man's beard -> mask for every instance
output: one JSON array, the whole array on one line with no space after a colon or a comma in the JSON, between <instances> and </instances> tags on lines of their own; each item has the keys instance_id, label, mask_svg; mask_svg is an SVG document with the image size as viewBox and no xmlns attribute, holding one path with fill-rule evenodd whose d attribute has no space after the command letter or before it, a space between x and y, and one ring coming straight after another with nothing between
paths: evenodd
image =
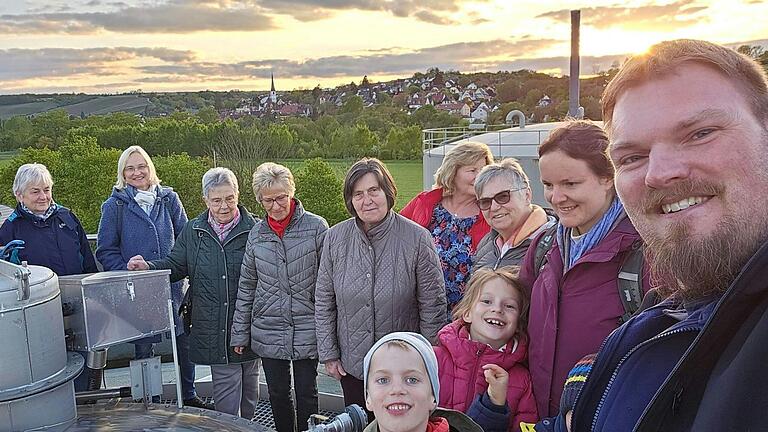
<instances>
[{"instance_id":1,"label":"man's beard","mask_svg":"<svg viewBox=\"0 0 768 432\"><path fill-rule=\"evenodd\" d=\"M714 231L707 238L691 238L687 224L681 222L671 226L665 235L654 233L646 239L646 254L650 267L652 283L663 297L674 296L678 299L687 302L723 294L758 246L752 236L745 236L748 225L740 224L732 217L727 217L716 226Z\"/></svg>"},{"instance_id":2,"label":"man's beard","mask_svg":"<svg viewBox=\"0 0 768 432\"><path fill-rule=\"evenodd\" d=\"M649 223L644 224L638 220L637 227L646 244L646 256L650 266L652 283L663 297L673 296L678 299L687 302L723 294L749 259L765 240L768 228L764 222L759 227L762 217L740 218L733 214L726 214L709 235L692 236L689 224L684 221L676 222L663 231ZM658 212L665 197L712 196L714 200L724 196L724 188L706 181L686 181L664 191L654 190L647 191L640 208L647 212Z\"/></svg>"}]
</instances>

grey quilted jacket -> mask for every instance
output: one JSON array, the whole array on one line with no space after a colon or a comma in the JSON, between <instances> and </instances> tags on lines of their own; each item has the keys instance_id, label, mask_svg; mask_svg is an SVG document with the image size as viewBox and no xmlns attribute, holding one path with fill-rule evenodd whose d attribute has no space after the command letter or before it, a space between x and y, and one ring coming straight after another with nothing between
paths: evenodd
<instances>
[{"instance_id":1,"label":"grey quilted jacket","mask_svg":"<svg viewBox=\"0 0 768 432\"><path fill-rule=\"evenodd\" d=\"M430 233L422 227L391 211L382 222L366 234L358 225L357 220L353 218L337 224L328 231L323 249L317 283L315 304L319 360L324 361L340 359L345 370L357 379L362 379L364 355L376 340L393 331L417 331L435 343L437 333L447 320L447 309L442 269Z\"/></svg>"},{"instance_id":2,"label":"grey quilted jacket","mask_svg":"<svg viewBox=\"0 0 768 432\"><path fill-rule=\"evenodd\" d=\"M328 225L324 218L306 211L297 199L293 216L281 238L274 232L265 219L256 223L249 235L243 260L230 342L230 346L248 346L260 357L286 360L317 359L314 295L321 250Z\"/></svg>"}]
</instances>

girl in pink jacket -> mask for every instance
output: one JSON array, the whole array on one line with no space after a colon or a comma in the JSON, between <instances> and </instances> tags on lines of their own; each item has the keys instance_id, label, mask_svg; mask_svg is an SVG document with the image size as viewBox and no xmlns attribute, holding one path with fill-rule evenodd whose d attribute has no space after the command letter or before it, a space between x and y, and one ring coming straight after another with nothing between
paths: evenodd
<instances>
[{"instance_id":1,"label":"girl in pink jacket","mask_svg":"<svg viewBox=\"0 0 768 432\"><path fill-rule=\"evenodd\" d=\"M527 337L525 331L529 302L519 281L517 267L505 267L497 270L486 268L477 271L472 277L464 297L453 311L454 321L441 329L438 335L438 346L434 347L439 365L440 393L441 407L458 410L466 413L488 432L520 431L520 422L534 423L538 418L529 372L524 364L527 354Z\"/></svg>"}]
</instances>

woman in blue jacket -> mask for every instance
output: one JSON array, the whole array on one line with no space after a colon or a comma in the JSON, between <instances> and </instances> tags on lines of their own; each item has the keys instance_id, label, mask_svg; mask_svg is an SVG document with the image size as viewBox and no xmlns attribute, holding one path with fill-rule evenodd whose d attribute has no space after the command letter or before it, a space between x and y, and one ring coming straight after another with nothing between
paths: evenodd
<instances>
[{"instance_id":1,"label":"woman in blue jacket","mask_svg":"<svg viewBox=\"0 0 768 432\"><path fill-rule=\"evenodd\" d=\"M96 255L105 270L126 270L128 260L135 255L141 255L154 260L165 258L173 247L176 238L188 219L177 193L169 187L161 186L152 160L140 146L131 146L122 153L118 161L117 179L111 195L102 205ZM182 389L185 405L213 409L196 395L194 386L195 366L188 358L188 339L177 315L175 316ZM135 359L142 359L154 356L154 344L161 341L160 335L135 341ZM183 296L182 287L183 282L175 282L171 287L174 310L178 311Z\"/></svg>"},{"instance_id":2,"label":"woman in blue jacket","mask_svg":"<svg viewBox=\"0 0 768 432\"><path fill-rule=\"evenodd\" d=\"M53 179L47 168L42 163L23 164L17 171L13 184L13 192L18 202L15 209L0 228L0 245L4 245L13 240L21 240L25 242L23 249L19 250L18 256L19 262L25 261L32 265L37 265L47 267L60 276L97 272L98 270L84 230L79 220L70 210L55 203L52 197ZM101 381L100 371L87 368L75 379L75 391L97 389ZM80 352L84 357L88 353Z\"/></svg>"}]
</instances>

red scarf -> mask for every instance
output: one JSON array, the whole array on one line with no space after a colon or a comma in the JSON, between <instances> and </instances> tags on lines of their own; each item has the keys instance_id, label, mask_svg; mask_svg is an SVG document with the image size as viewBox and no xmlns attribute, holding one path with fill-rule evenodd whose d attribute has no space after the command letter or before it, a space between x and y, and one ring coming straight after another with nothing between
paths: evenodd
<instances>
[{"instance_id":1,"label":"red scarf","mask_svg":"<svg viewBox=\"0 0 768 432\"><path fill-rule=\"evenodd\" d=\"M448 421L442 417L431 417L427 423L426 432L449 432L450 428Z\"/></svg>"},{"instance_id":2,"label":"red scarf","mask_svg":"<svg viewBox=\"0 0 768 432\"><path fill-rule=\"evenodd\" d=\"M294 200L292 198L288 216L282 220L278 221L267 215L267 221L270 228L277 234L281 239L294 214L296 205Z\"/></svg>"}]
</instances>

